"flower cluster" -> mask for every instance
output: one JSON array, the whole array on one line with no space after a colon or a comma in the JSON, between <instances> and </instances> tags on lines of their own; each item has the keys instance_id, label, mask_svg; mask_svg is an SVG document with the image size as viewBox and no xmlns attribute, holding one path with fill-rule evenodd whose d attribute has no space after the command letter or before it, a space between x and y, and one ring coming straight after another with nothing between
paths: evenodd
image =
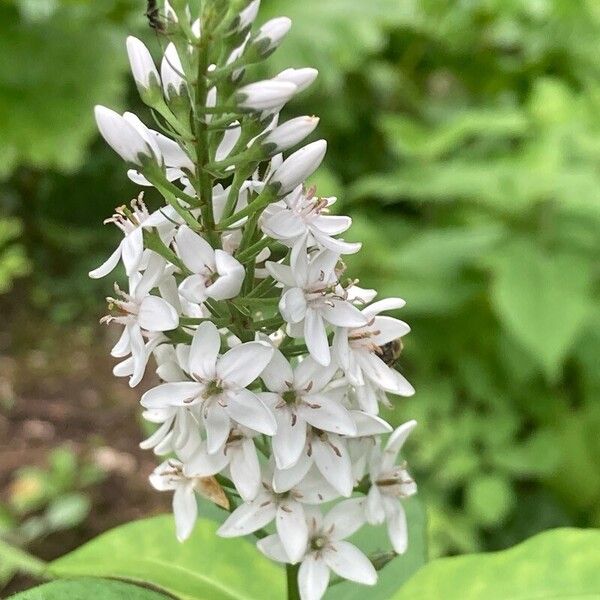
<instances>
[{"instance_id":1,"label":"flower cluster","mask_svg":"<svg viewBox=\"0 0 600 600\"><path fill-rule=\"evenodd\" d=\"M360 244L339 238L350 228L351 218L331 213L335 198L322 197L305 183L322 162L327 144L321 139L296 149L315 130L319 119L308 115L281 122L280 110L313 82L318 73L312 68L288 69L265 81L245 82L247 68L273 53L292 25L284 16L253 29L260 0L221 2L205 0L197 16L182 2L165 3L159 17L165 48L159 69L142 41L129 37L127 49L133 75L142 99L153 113L156 129L148 128L136 115L96 107L96 119L102 136L127 164L129 178L141 187L157 189L165 204L149 211L142 194L128 206L121 206L107 222L117 225L124 237L112 255L89 275L103 278L122 261L128 280L127 292L116 285L105 321L124 328L111 354L120 359L113 372L135 386L141 381L152 357L161 383L142 395L143 417L156 426L153 434L140 445L165 459L149 478L156 489L172 491L177 535L181 541L191 535L198 512L196 494L206 497L231 513L217 532L224 537L256 535L260 551L276 561L299 565L297 585L303 600L319 600L327 587L331 571L341 577L372 586L378 577L372 562L346 538L365 524L386 524L395 553L407 550L407 527L402 501L417 491L405 465L396 459L415 422L411 421L395 430L378 415L380 404L390 405L386 393L408 397L415 391L395 367L408 325L387 313L405 304L397 298L375 301L376 291L362 288L345 274L344 256L360 251ZM325 515L322 505L334 503ZM381 436L392 432L384 445Z\"/></svg>"}]
</instances>

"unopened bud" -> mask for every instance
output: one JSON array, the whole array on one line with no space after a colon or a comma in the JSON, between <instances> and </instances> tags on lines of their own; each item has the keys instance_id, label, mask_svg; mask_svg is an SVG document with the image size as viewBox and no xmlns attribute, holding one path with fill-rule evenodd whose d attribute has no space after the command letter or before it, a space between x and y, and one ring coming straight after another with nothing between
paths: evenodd
<instances>
[{"instance_id":1,"label":"unopened bud","mask_svg":"<svg viewBox=\"0 0 600 600\"><path fill-rule=\"evenodd\" d=\"M299 143L314 131L319 122L317 117L302 116L290 120L280 125L269 132L261 139L257 141L263 149L270 155L287 150Z\"/></svg>"},{"instance_id":2,"label":"unopened bud","mask_svg":"<svg viewBox=\"0 0 600 600\"><path fill-rule=\"evenodd\" d=\"M148 104L151 105L161 98L162 93L157 94L160 90L160 78L157 70L149 51L142 41L132 36L128 36L126 43L127 51L131 69L135 82L143 101Z\"/></svg>"},{"instance_id":3,"label":"unopened bud","mask_svg":"<svg viewBox=\"0 0 600 600\"><path fill-rule=\"evenodd\" d=\"M296 85L283 81L266 80L250 84L239 89L235 96L238 107L245 109L257 111L267 111L277 109L284 105L295 93L297 89Z\"/></svg>"},{"instance_id":4,"label":"unopened bud","mask_svg":"<svg viewBox=\"0 0 600 600\"><path fill-rule=\"evenodd\" d=\"M326 140L319 140L305 146L292 154L276 169L269 183L277 187L277 192L279 196L286 194L305 181L319 167L326 153L327 145Z\"/></svg>"},{"instance_id":5,"label":"unopened bud","mask_svg":"<svg viewBox=\"0 0 600 600\"><path fill-rule=\"evenodd\" d=\"M291 28L292 23L290 19L286 17L279 17L270 20L260 27L251 43L256 50L259 56L263 58L272 53L280 44Z\"/></svg>"},{"instance_id":6,"label":"unopened bud","mask_svg":"<svg viewBox=\"0 0 600 600\"><path fill-rule=\"evenodd\" d=\"M276 75L273 79L276 81L285 81L293 84L297 86L297 91L298 93L303 91L313 83L318 75L318 70L313 68L301 68L299 69L289 68Z\"/></svg>"}]
</instances>

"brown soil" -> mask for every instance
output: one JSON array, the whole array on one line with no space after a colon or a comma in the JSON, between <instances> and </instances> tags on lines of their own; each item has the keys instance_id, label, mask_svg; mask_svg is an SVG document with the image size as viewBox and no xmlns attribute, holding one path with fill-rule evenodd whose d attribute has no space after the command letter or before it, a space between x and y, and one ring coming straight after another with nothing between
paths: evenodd
<instances>
[{"instance_id":1,"label":"brown soil","mask_svg":"<svg viewBox=\"0 0 600 600\"><path fill-rule=\"evenodd\" d=\"M156 463L156 457L151 453L140 450L138 444L143 437L139 417L139 396L154 382L151 374L135 391L129 388L126 380L114 378L111 371L114 361L108 354L114 331L107 332L105 327L92 322L87 328L65 329L21 317L12 320L7 330L0 332L0 502L7 502L16 469L28 465L44 467L50 452L58 446L67 444L75 450L77 455L96 462L107 473L106 480L88 489L93 508L85 523L75 529L52 534L34 543L27 550L44 559L51 559L63 554L102 532L124 522L169 510L170 496L151 491L147 478ZM25 578L16 578L0 595L4 597L30 584Z\"/></svg>"}]
</instances>

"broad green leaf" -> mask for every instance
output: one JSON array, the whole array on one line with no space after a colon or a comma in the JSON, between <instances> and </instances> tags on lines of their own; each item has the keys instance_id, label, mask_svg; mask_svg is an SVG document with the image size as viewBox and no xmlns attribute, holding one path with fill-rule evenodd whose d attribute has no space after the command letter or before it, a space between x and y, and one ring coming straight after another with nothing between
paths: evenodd
<instances>
[{"instance_id":1,"label":"broad green leaf","mask_svg":"<svg viewBox=\"0 0 600 600\"><path fill-rule=\"evenodd\" d=\"M103 579L83 578L63 581L54 581L28 590L11 597L15 600L88 600L92 599L99 600L167 600L168 597L153 590L122 582Z\"/></svg>"},{"instance_id":2,"label":"broad green leaf","mask_svg":"<svg viewBox=\"0 0 600 600\"><path fill-rule=\"evenodd\" d=\"M508 550L494 553L469 555L435 560L426 565L394 596L394 600L429 600L433 599L454 600L527 600L551 598L574 598L591 600L600 596L600 572L597 558L600 545L600 531L563 528L547 531L528 540Z\"/></svg>"},{"instance_id":3,"label":"broad green leaf","mask_svg":"<svg viewBox=\"0 0 600 600\"><path fill-rule=\"evenodd\" d=\"M284 597L284 571L261 555L252 544L244 540L219 538L216 534L217 524L205 519L199 520L191 537L184 544L176 540L172 515L163 515L130 523L107 532L76 550L50 564L49 570L52 575L60 577L92 576L118 578L147 583L172 594L183 600L263 600L266 589L275 598Z\"/></svg>"},{"instance_id":4,"label":"broad green leaf","mask_svg":"<svg viewBox=\"0 0 600 600\"><path fill-rule=\"evenodd\" d=\"M593 302L590 296L591 275L589 267L581 256L545 252L535 244L517 240L507 247L495 262L492 301L500 320L512 334L531 354L550 379L557 377L563 358L574 343L590 312Z\"/></svg>"},{"instance_id":5,"label":"broad green leaf","mask_svg":"<svg viewBox=\"0 0 600 600\"><path fill-rule=\"evenodd\" d=\"M406 554L396 557L379 572L379 579L377 585L371 588L365 588L349 582L343 582L331 587L325 595L325 600L361 600L366 596L371 600L385 600L391 597L400 584L406 581L420 568L424 565L427 559L426 524L426 516L423 504L418 497L414 497L404 502L409 530L409 546ZM366 525L356 534L351 539L359 548L368 554L380 551L386 551L391 548L385 526L373 527Z\"/></svg>"}]
</instances>

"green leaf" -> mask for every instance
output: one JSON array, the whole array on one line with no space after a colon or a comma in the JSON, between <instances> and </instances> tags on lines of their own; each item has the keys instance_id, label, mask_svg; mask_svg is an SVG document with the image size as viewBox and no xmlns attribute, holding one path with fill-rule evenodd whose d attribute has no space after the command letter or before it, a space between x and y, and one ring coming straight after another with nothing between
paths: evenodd
<instances>
[{"instance_id":1,"label":"green leaf","mask_svg":"<svg viewBox=\"0 0 600 600\"><path fill-rule=\"evenodd\" d=\"M544 532L508 550L494 553L469 555L435 560L424 567L394 596L394 600L429 600L434 599L453 600L528 600L548 598L568 598L591 599L600 597L600 572L597 559L600 542L600 532L596 530L582 530L565 528Z\"/></svg>"},{"instance_id":2,"label":"green leaf","mask_svg":"<svg viewBox=\"0 0 600 600\"><path fill-rule=\"evenodd\" d=\"M29 21L20 16L16 8L4 3L0 10L0 55L12 57L0 63L0 122L4 123L0 142L0 177L7 176L20 163L69 171L79 166L84 158L86 147L96 132L93 116L93 106L97 103L114 106L119 103L124 90L126 63L123 40L118 29L96 10L81 11L76 7L59 7L48 19Z\"/></svg>"},{"instance_id":3,"label":"green leaf","mask_svg":"<svg viewBox=\"0 0 600 600\"><path fill-rule=\"evenodd\" d=\"M557 376L563 359L573 345L589 314L593 301L590 296L591 273L589 265L579 256L561 253L548 254L535 244L524 241L515 241L507 247L495 262L495 276L492 292L492 300L495 310L505 326L513 335L532 355L551 380Z\"/></svg>"},{"instance_id":4,"label":"green leaf","mask_svg":"<svg viewBox=\"0 0 600 600\"><path fill-rule=\"evenodd\" d=\"M406 511L409 531L409 545L406 554L396 557L379 572L379 579L377 585L367 590L350 582L342 582L330 588L325 596L325 600L362 600L367 592L369 600L384 600L390 597L400 584L406 581L420 568L424 565L427 559L426 532L426 516L423 504L417 496L403 502ZM391 549L385 526L373 527L367 525L362 528L351 539L359 548L368 554L380 551L386 551Z\"/></svg>"},{"instance_id":5,"label":"green leaf","mask_svg":"<svg viewBox=\"0 0 600 600\"><path fill-rule=\"evenodd\" d=\"M15 600L87 600L92 599L97 600L167 600L168 597L155 591L127 583L102 579L83 578L71 580L51 582L23 592L11 597Z\"/></svg>"},{"instance_id":6,"label":"green leaf","mask_svg":"<svg viewBox=\"0 0 600 600\"><path fill-rule=\"evenodd\" d=\"M200 600L265 599L265 589L275 598L284 597L284 571L261 555L251 544L244 540L219 538L216 534L217 524L204 519L199 520L190 539L183 543L177 542L172 515L163 515L152 518L133 522L111 530L50 564L49 570L52 575L59 577L91 576L120 578L150 584L185 600Z\"/></svg>"}]
</instances>

